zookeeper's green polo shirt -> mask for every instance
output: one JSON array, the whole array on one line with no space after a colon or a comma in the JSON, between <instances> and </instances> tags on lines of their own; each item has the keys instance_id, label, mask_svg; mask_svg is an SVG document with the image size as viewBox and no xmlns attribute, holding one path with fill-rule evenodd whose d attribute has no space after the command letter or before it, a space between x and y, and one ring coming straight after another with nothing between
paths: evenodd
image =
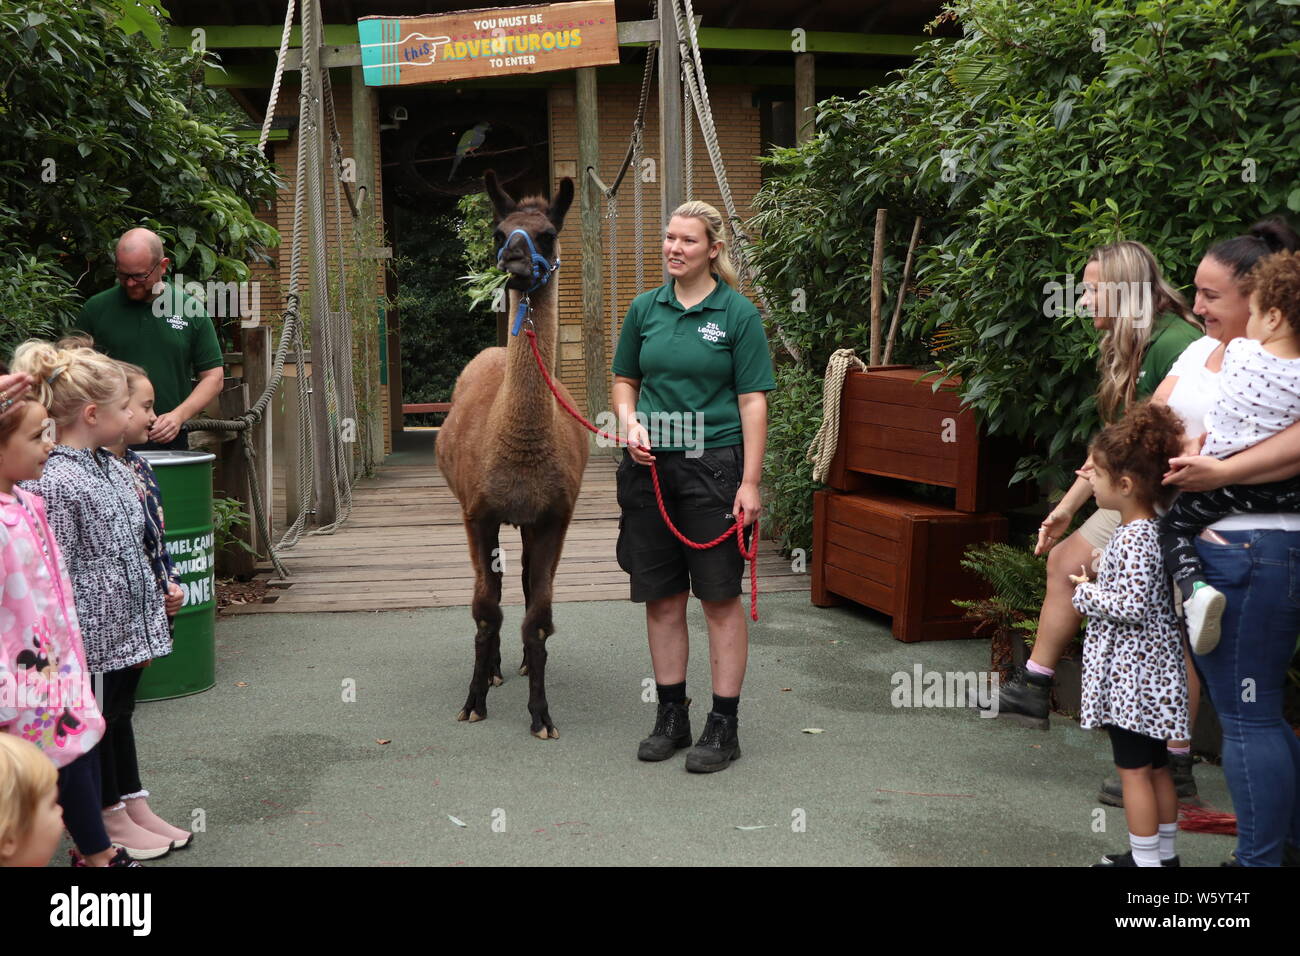
<instances>
[{"instance_id":1,"label":"zookeeper's green polo shirt","mask_svg":"<svg viewBox=\"0 0 1300 956\"><path fill-rule=\"evenodd\" d=\"M137 364L146 370L155 391L155 411L160 414L173 410L192 393L197 373L224 365L214 325L201 302L189 296L174 284L158 300L169 306L161 316L154 314L154 302L136 302L128 299L120 284L93 296L86 301L75 323L75 327L93 336L96 348L113 358Z\"/></svg>"},{"instance_id":2,"label":"zookeeper's green polo shirt","mask_svg":"<svg viewBox=\"0 0 1300 956\"><path fill-rule=\"evenodd\" d=\"M685 310L676 298L672 282L635 297L624 320L612 367L615 375L641 380L636 411L648 417L658 412L663 422L675 412L685 416L703 413L703 443L696 434L683 442L668 429L650 429L653 447L667 451L683 451L693 446L702 450L741 444L743 437L737 397L741 394L775 389L770 352L759 312L753 303L718 278L715 289L701 302Z\"/></svg>"},{"instance_id":3,"label":"zookeeper's green polo shirt","mask_svg":"<svg viewBox=\"0 0 1300 956\"><path fill-rule=\"evenodd\" d=\"M1204 333L1176 314L1164 314L1157 320L1146 350L1135 386L1135 395L1138 400L1146 399L1153 395L1174 364L1189 344L1203 337Z\"/></svg>"}]
</instances>

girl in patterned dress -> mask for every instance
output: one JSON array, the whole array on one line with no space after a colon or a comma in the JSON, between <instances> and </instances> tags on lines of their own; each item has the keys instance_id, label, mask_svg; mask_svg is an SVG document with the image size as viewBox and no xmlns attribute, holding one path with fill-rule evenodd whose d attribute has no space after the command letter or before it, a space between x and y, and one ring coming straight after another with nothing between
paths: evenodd
<instances>
[{"instance_id":1,"label":"girl in patterned dress","mask_svg":"<svg viewBox=\"0 0 1300 956\"><path fill-rule=\"evenodd\" d=\"M136 365L118 360L117 364L127 376L130 401L131 420L121 440L106 447L130 469L146 520L143 548L165 600L169 629L174 635L174 616L181 607L184 594L165 543L161 493L152 466L128 445L147 443L149 432L157 417L154 411L155 392L145 370ZM174 850L191 844L193 833L170 824L153 812L148 803L149 791L142 789L136 792L121 794L128 814L133 821L148 830L170 838Z\"/></svg>"},{"instance_id":2,"label":"girl in patterned dress","mask_svg":"<svg viewBox=\"0 0 1300 956\"><path fill-rule=\"evenodd\" d=\"M135 859L152 859L171 851L173 839L142 827L131 818L121 796L141 790L131 713L143 665L172 651L163 596L143 549L145 518L130 470L101 446L119 441L132 419L126 376L113 360L89 348L60 349L46 342L28 341L19 346L13 356L13 371L27 372L37 380L38 400L46 407L58 433L41 479L23 483L23 488L41 495L47 503L49 523L68 566L89 669L103 676L98 702L106 720L106 732L99 745L104 830Z\"/></svg>"},{"instance_id":3,"label":"girl in patterned dress","mask_svg":"<svg viewBox=\"0 0 1300 956\"><path fill-rule=\"evenodd\" d=\"M1131 407L1124 419L1104 429L1091 446L1093 468L1090 479L1098 507L1118 510L1122 521L1101 558L1096 582L1074 574L1073 606L1088 619L1083 658L1084 673L1080 724L1086 729L1105 727L1110 734L1115 762L1121 781L1131 849L1125 853L1104 856L1100 866L1178 866L1174 847L1177 828L1177 796L1167 759L1167 740L1190 738L1186 673L1182 639L1159 546L1156 505L1164 502L1166 493L1161 484L1169 459L1181 452L1183 423L1167 406L1148 402Z\"/></svg>"}]
</instances>

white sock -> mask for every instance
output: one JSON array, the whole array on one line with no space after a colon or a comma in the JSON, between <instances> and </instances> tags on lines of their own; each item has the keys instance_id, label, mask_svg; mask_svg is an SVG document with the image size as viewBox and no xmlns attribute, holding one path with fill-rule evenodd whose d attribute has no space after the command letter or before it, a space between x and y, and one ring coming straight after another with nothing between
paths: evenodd
<instances>
[{"instance_id":1,"label":"white sock","mask_svg":"<svg viewBox=\"0 0 1300 956\"><path fill-rule=\"evenodd\" d=\"M1138 867L1157 867L1161 865L1159 851L1160 835L1139 836L1130 832L1129 837L1134 861Z\"/></svg>"},{"instance_id":2,"label":"white sock","mask_svg":"<svg viewBox=\"0 0 1300 956\"><path fill-rule=\"evenodd\" d=\"M1176 855L1175 846L1175 841L1179 825L1175 822L1166 824L1162 823L1158 825L1159 851L1159 856L1162 861L1170 859Z\"/></svg>"}]
</instances>

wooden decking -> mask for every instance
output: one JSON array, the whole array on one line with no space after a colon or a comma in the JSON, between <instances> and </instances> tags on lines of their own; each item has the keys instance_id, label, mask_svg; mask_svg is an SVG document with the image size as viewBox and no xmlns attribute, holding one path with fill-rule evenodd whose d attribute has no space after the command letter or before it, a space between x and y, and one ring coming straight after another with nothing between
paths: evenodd
<instances>
[{"instance_id":1,"label":"wooden decking","mask_svg":"<svg viewBox=\"0 0 1300 956\"><path fill-rule=\"evenodd\" d=\"M468 605L472 597L473 575L458 504L436 466L432 450L432 431L406 432L405 450L390 457L373 478L360 481L355 489L351 516L343 528L331 535L306 536L281 556L291 575L287 583L272 582L268 603L232 607L231 613L277 613L408 609ZM615 559L619 514L615 494L615 462L605 455L592 455L556 577L556 601L629 600L628 578ZM780 557L772 546L760 547L759 571L760 602L762 593L809 589L810 574L792 572L789 561ZM523 604L519 576L520 537L517 529L504 526L499 539L506 558L502 603ZM748 595L748 575L742 587Z\"/></svg>"}]
</instances>

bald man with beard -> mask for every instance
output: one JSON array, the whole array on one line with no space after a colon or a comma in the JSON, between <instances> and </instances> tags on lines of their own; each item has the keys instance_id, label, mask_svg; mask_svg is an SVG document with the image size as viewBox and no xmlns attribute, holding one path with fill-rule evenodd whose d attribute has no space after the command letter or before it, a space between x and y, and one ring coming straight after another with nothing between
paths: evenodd
<instances>
[{"instance_id":1,"label":"bald man with beard","mask_svg":"<svg viewBox=\"0 0 1300 956\"><path fill-rule=\"evenodd\" d=\"M223 390L224 363L213 322L202 303L185 294L178 284L168 290L164 281L171 261L165 257L161 238L150 229L134 228L123 234L116 245L115 258L118 285L88 298L74 325L94 338L95 347L114 358L144 367L154 388L156 420L142 449L186 449L189 441L180 426L199 413ZM156 301L167 290L167 299Z\"/></svg>"}]
</instances>

